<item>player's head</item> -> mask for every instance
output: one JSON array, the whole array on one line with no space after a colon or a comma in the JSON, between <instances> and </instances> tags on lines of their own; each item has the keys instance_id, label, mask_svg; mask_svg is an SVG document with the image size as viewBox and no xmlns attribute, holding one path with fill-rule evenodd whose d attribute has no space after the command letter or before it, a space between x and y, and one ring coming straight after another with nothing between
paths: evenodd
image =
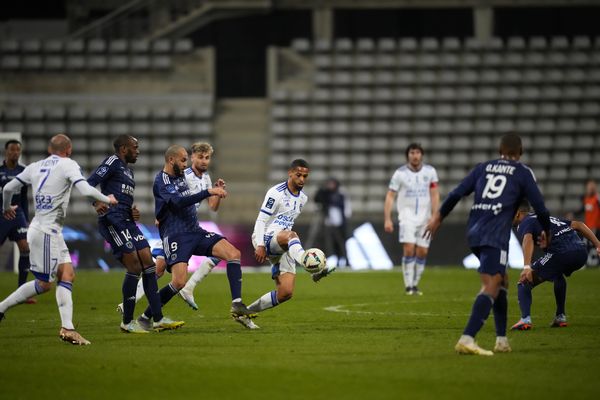
<instances>
[{"instance_id":1,"label":"player's head","mask_svg":"<svg viewBox=\"0 0 600 400\"><path fill-rule=\"evenodd\" d=\"M135 163L139 154L139 149L138 140L132 136L124 134L120 135L114 140L113 145L115 152L124 162L129 163Z\"/></svg>"},{"instance_id":2,"label":"player's head","mask_svg":"<svg viewBox=\"0 0 600 400\"><path fill-rule=\"evenodd\" d=\"M63 134L57 134L51 138L48 147L48 152L51 154L58 155L64 157L70 157L72 153L72 143L70 139L67 135Z\"/></svg>"},{"instance_id":3,"label":"player's head","mask_svg":"<svg viewBox=\"0 0 600 400\"><path fill-rule=\"evenodd\" d=\"M179 145L172 145L166 150L165 155L165 171L168 173L179 177L184 175L184 171L187 167L188 155L187 150L183 147Z\"/></svg>"},{"instance_id":4,"label":"player's head","mask_svg":"<svg viewBox=\"0 0 600 400\"><path fill-rule=\"evenodd\" d=\"M420 143L413 142L407 146L405 153L408 163L414 168L418 168L421 166L424 154L424 150Z\"/></svg>"},{"instance_id":5,"label":"player's head","mask_svg":"<svg viewBox=\"0 0 600 400\"><path fill-rule=\"evenodd\" d=\"M510 133L503 136L500 143L499 151L502 158L506 158L510 159L519 160L523 152L523 148L521 139L519 135L512 133Z\"/></svg>"},{"instance_id":6,"label":"player's head","mask_svg":"<svg viewBox=\"0 0 600 400\"><path fill-rule=\"evenodd\" d=\"M518 225L531 211L531 206L529 202L525 199L523 199L519 204L518 208L513 221L513 225Z\"/></svg>"},{"instance_id":7,"label":"player's head","mask_svg":"<svg viewBox=\"0 0 600 400\"><path fill-rule=\"evenodd\" d=\"M210 164L212 155L214 151L212 146L208 143L202 142L197 142L192 145L191 150L191 159L192 167L204 174L207 171Z\"/></svg>"},{"instance_id":8,"label":"player's head","mask_svg":"<svg viewBox=\"0 0 600 400\"><path fill-rule=\"evenodd\" d=\"M14 139L10 139L5 144L5 160L10 163L17 163L21 155L21 150L22 146L20 141Z\"/></svg>"},{"instance_id":9,"label":"player's head","mask_svg":"<svg viewBox=\"0 0 600 400\"><path fill-rule=\"evenodd\" d=\"M586 182L586 195L590 196L596 194L597 192L597 186L595 180L591 179L588 179Z\"/></svg>"},{"instance_id":10,"label":"player's head","mask_svg":"<svg viewBox=\"0 0 600 400\"><path fill-rule=\"evenodd\" d=\"M288 185L292 191L296 192L302 190L308 177L310 167L306 161L302 159L294 159L291 163L288 169Z\"/></svg>"}]
</instances>

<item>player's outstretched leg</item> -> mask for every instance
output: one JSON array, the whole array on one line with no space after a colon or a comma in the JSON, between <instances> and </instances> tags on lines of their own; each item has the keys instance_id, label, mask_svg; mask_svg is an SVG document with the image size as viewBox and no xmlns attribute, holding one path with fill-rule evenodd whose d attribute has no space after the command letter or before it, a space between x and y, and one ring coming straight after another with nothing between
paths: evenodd
<instances>
[{"instance_id":1,"label":"player's outstretched leg","mask_svg":"<svg viewBox=\"0 0 600 400\"><path fill-rule=\"evenodd\" d=\"M200 283L212 270L215 266L220 260L220 259L212 257L207 257L201 264L195 272L191 275L183 289L179 290L179 296L194 310L198 310L198 307L195 301L193 292L198 283Z\"/></svg>"},{"instance_id":2,"label":"player's outstretched leg","mask_svg":"<svg viewBox=\"0 0 600 400\"><path fill-rule=\"evenodd\" d=\"M47 288L43 287L37 280L30 281L20 286L12 293L0 303L0 313L4 314L8 309L16 305L26 302L30 298L39 294L41 294L47 291L49 287Z\"/></svg>"}]
</instances>

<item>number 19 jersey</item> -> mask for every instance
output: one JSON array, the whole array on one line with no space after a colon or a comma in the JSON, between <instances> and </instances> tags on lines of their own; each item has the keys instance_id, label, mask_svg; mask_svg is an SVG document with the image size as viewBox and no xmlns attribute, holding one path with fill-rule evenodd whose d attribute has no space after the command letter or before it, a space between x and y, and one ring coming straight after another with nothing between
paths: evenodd
<instances>
[{"instance_id":1,"label":"number 19 jersey","mask_svg":"<svg viewBox=\"0 0 600 400\"><path fill-rule=\"evenodd\" d=\"M514 217L520 202L524 197L528 200L539 215L545 215L545 220L548 221L548 213L531 169L518 161L502 159L498 159L482 163L475 167L470 173L450 194L442 206L440 211L443 217L448 214L453 202L448 200L460 198L474 192L474 201L469 216L467 234L470 248L486 246L507 250Z\"/></svg>"}]
</instances>

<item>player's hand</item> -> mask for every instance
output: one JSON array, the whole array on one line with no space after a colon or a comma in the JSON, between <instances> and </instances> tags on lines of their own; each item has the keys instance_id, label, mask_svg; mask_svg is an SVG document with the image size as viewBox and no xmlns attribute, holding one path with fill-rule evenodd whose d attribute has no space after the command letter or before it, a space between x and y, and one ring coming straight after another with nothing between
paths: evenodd
<instances>
[{"instance_id":1,"label":"player's hand","mask_svg":"<svg viewBox=\"0 0 600 400\"><path fill-rule=\"evenodd\" d=\"M255 257L257 261L261 264L265 262L267 257L266 247L264 246L258 246L255 250Z\"/></svg>"},{"instance_id":2,"label":"player's hand","mask_svg":"<svg viewBox=\"0 0 600 400\"><path fill-rule=\"evenodd\" d=\"M9 209L5 210L4 210L3 214L4 218L8 220L12 220L16 218L16 209L19 207L16 205L11 205Z\"/></svg>"},{"instance_id":3,"label":"player's hand","mask_svg":"<svg viewBox=\"0 0 600 400\"><path fill-rule=\"evenodd\" d=\"M434 216L431 217L426 226L423 234L423 238L426 239L430 240L435 234L439 228L442 222L441 216L438 211Z\"/></svg>"},{"instance_id":4,"label":"player's hand","mask_svg":"<svg viewBox=\"0 0 600 400\"><path fill-rule=\"evenodd\" d=\"M95 211L96 211L98 215L102 215L108 212L109 207L108 204L107 204L103 202L97 201L93 204Z\"/></svg>"},{"instance_id":5,"label":"player's hand","mask_svg":"<svg viewBox=\"0 0 600 400\"><path fill-rule=\"evenodd\" d=\"M219 178L214 185L215 187L219 187L225 189L226 187L226 183L223 179Z\"/></svg>"},{"instance_id":6,"label":"player's hand","mask_svg":"<svg viewBox=\"0 0 600 400\"><path fill-rule=\"evenodd\" d=\"M209 194L217 196L220 198L224 198L227 197L227 191L220 187L216 187L208 189Z\"/></svg>"},{"instance_id":7,"label":"player's hand","mask_svg":"<svg viewBox=\"0 0 600 400\"><path fill-rule=\"evenodd\" d=\"M155 218L154 224L158 229L160 222L156 219Z\"/></svg>"},{"instance_id":8,"label":"player's hand","mask_svg":"<svg viewBox=\"0 0 600 400\"><path fill-rule=\"evenodd\" d=\"M134 204L132 207L132 216L134 221L139 221L141 214L139 210L138 210L136 205Z\"/></svg>"},{"instance_id":9,"label":"player's hand","mask_svg":"<svg viewBox=\"0 0 600 400\"><path fill-rule=\"evenodd\" d=\"M389 233L393 233L394 230L393 223L391 220L385 220L384 224L384 228L385 232Z\"/></svg>"},{"instance_id":10,"label":"player's hand","mask_svg":"<svg viewBox=\"0 0 600 400\"><path fill-rule=\"evenodd\" d=\"M112 205L117 205L118 203L118 201L113 194L109 194L107 197L109 198L109 204Z\"/></svg>"},{"instance_id":11,"label":"player's hand","mask_svg":"<svg viewBox=\"0 0 600 400\"><path fill-rule=\"evenodd\" d=\"M527 283L525 282L533 283L533 273L531 268L524 268L521 273L519 279L518 283Z\"/></svg>"}]
</instances>

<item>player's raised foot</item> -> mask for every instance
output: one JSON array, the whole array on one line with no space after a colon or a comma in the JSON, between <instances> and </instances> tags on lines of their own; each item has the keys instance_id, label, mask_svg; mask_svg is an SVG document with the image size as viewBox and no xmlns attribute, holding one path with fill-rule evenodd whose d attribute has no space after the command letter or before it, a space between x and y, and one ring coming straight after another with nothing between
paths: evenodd
<instances>
[{"instance_id":1,"label":"player's raised foot","mask_svg":"<svg viewBox=\"0 0 600 400\"><path fill-rule=\"evenodd\" d=\"M37 304L37 299L33 298L35 297L32 297L28 298L25 302L25 304Z\"/></svg>"},{"instance_id":2,"label":"player's raised foot","mask_svg":"<svg viewBox=\"0 0 600 400\"><path fill-rule=\"evenodd\" d=\"M160 321L156 322L154 322L153 327L154 331L160 332L160 331L177 329L183 326L186 323L183 321L174 321L167 317L163 317Z\"/></svg>"},{"instance_id":3,"label":"player's raised foot","mask_svg":"<svg viewBox=\"0 0 600 400\"><path fill-rule=\"evenodd\" d=\"M512 329L510 330L518 330L523 331L532 329L532 323L530 318L522 318L510 328Z\"/></svg>"},{"instance_id":4,"label":"player's raised foot","mask_svg":"<svg viewBox=\"0 0 600 400\"><path fill-rule=\"evenodd\" d=\"M409 296L412 295L413 295L413 291L412 287L406 287L405 290L405 295Z\"/></svg>"},{"instance_id":5,"label":"player's raised foot","mask_svg":"<svg viewBox=\"0 0 600 400\"><path fill-rule=\"evenodd\" d=\"M512 351L512 350L508 341L507 337L503 336L505 337L498 337L496 338L496 342L493 351L495 353L507 353Z\"/></svg>"},{"instance_id":6,"label":"player's raised foot","mask_svg":"<svg viewBox=\"0 0 600 400\"><path fill-rule=\"evenodd\" d=\"M458 354L465 355L474 355L489 356L493 356L494 354L492 351L486 350L478 346L476 342L471 337L467 337L463 336L455 345L455 349Z\"/></svg>"},{"instance_id":7,"label":"player's raised foot","mask_svg":"<svg viewBox=\"0 0 600 400\"><path fill-rule=\"evenodd\" d=\"M234 316L232 315L233 320L237 322L246 328L251 330L260 329L260 327L254 323L251 317L244 315Z\"/></svg>"},{"instance_id":8,"label":"player's raised foot","mask_svg":"<svg viewBox=\"0 0 600 400\"><path fill-rule=\"evenodd\" d=\"M330 266L332 267L327 267L322 270L322 271L315 273L311 275L313 282L318 282L323 278L327 276L336 270L336 266Z\"/></svg>"},{"instance_id":9,"label":"player's raised foot","mask_svg":"<svg viewBox=\"0 0 600 400\"><path fill-rule=\"evenodd\" d=\"M133 320L127 324L122 323L121 321L120 328L121 332L126 333L141 334L145 334L149 333L149 331L145 329L138 324L136 320Z\"/></svg>"},{"instance_id":10,"label":"player's raised foot","mask_svg":"<svg viewBox=\"0 0 600 400\"><path fill-rule=\"evenodd\" d=\"M556 316L555 317L553 321L550 326L551 327L566 327L568 326L567 319L565 314L560 314Z\"/></svg>"},{"instance_id":11,"label":"player's raised foot","mask_svg":"<svg viewBox=\"0 0 600 400\"><path fill-rule=\"evenodd\" d=\"M192 291L190 291L184 288L179 291L178 294L183 300L187 304L194 310L198 310L198 307L194 300L194 297Z\"/></svg>"},{"instance_id":12,"label":"player's raised foot","mask_svg":"<svg viewBox=\"0 0 600 400\"><path fill-rule=\"evenodd\" d=\"M66 342L70 343L74 345L89 345L92 343L83 337L76 331L72 329L61 328L59 334L60 339Z\"/></svg>"},{"instance_id":13,"label":"player's raised foot","mask_svg":"<svg viewBox=\"0 0 600 400\"><path fill-rule=\"evenodd\" d=\"M119 303L116 308L116 311L122 315L124 314L124 312L123 303Z\"/></svg>"},{"instance_id":14,"label":"player's raised foot","mask_svg":"<svg viewBox=\"0 0 600 400\"><path fill-rule=\"evenodd\" d=\"M418 288L417 286L413 286L412 289L412 294L415 295L422 296L423 294Z\"/></svg>"},{"instance_id":15,"label":"player's raised foot","mask_svg":"<svg viewBox=\"0 0 600 400\"><path fill-rule=\"evenodd\" d=\"M252 311L247 308L245 304L240 301L236 301L238 302L232 302L230 311L232 316L233 317L245 315L248 316L255 316L256 312Z\"/></svg>"}]
</instances>

